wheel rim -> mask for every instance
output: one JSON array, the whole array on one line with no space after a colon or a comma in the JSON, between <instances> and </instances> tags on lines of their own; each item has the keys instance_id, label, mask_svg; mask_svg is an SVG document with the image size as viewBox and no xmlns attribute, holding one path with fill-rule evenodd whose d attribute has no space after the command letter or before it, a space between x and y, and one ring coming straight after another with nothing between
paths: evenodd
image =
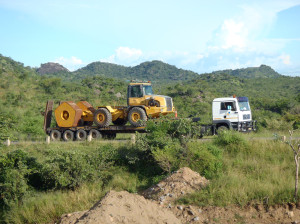
<instances>
[{"instance_id":1,"label":"wheel rim","mask_svg":"<svg viewBox=\"0 0 300 224\"><path fill-rule=\"evenodd\" d=\"M104 114L100 113L97 115L97 120L100 122L104 122L105 121L105 117Z\"/></svg>"},{"instance_id":2,"label":"wheel rim","mask_svg":"<svg viewBox=\"0 0 300 224\"><path fill-rule=\"evenodd\" d=\"M136 122L139 120L140 120L140 114L138 113L132 113L132 117L131 115L133 121Z\"/></svg>"},{"instance_id":3,"label":"wheel rim","mask_svg":"<svg viewBox=\"0 0 300 224\"><path fill-rule=\"evenodd\" d=\"M69 139L71 138L71 134L69 133L66 134L66 139L70 140Z\"/></svg>"}]
</instances>

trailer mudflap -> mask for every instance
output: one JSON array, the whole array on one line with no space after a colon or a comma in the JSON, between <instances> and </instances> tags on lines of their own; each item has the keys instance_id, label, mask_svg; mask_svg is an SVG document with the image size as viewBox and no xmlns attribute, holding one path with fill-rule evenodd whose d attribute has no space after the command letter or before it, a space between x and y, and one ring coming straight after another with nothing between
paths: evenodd
<instances>
[{"instance_id":1,"label":"trailer mudflap","mask_svg":"<svg viewBox=\"0 0 300 224\"><path fill-rule=\"evenodd\" d=\"M46 134L47 134L47 129L50 127L52 118L53 106L53 101L47 101L46 107L44 115L44 127L43 127Z\"/></svg>"}]
</instances>

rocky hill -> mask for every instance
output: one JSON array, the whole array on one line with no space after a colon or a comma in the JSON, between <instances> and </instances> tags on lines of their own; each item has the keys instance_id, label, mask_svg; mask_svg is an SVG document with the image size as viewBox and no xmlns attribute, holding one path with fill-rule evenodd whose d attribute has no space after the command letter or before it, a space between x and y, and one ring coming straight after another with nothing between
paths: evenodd
<instances>
[{"instance_id":1,"label":"rocky hill","mask_svg":"<svg viewBox=\"0 0 300 224\"><path fill-rule=\"evenodd\" d=\"M49 74L63 73L67 72L68 74L69 70L68 69L57 63L49 62L48 63L42 64L41 63L41 67L36 70L38 74L42 75Z\"/></svg>"}]
</instances>

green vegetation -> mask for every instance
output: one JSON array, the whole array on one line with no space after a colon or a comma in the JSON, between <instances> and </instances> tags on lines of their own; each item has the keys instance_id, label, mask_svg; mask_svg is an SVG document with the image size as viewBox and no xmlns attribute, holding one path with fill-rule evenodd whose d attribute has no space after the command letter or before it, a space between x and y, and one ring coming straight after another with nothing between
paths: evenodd
<instances>
[{"instance_id":1,"label":"green vegetation","mask_svg":"<svg viewBox=\"0 0 300 224\"><path fill-rule=\"evenodd\" d=\"M181 167L187 166L196 171L210 180L210 184L204 189L180 199L180 203L224 206L232 204L244 205L250 203L263 203L269 205L276 203L284 203L293 202L294 180L293 156L287 144L277 141L255 140L247 141L241 133L225 131L211 141L207 142L200 142L195 138L198 132L196 124L184 119L174 121L163 118L162 122L149 122L147 135L137 134L137 144L108 144L104 142L85 142L41 144L25 144L2 147L0 159L0 188L2 215L2 223L50 223L58 220L61 214L88 209L94 203L98 200L110 189L125 190L132 192L137 192L157 183L169 173Z\"/></svg>"},{"instance_id":2,"label":"green vegetation","mask_svg":"<svg viewBox=\"0 0 300 224\"><path fill-rule=\"evenodd\" d=\"M259 203L267 205L280 204L294 201L294 177L293 156L287 144L277 141L268 141L264 140L256 141L246 141L243 136L238 133L225 132L215 138L214 143L218 146L224 148L223 161L223 167L222 174L217 178L213 179L208 187L203 190L190 195L180 200L180 202L204 206L211 205L224 206L231 204L245 205L251 203Z\"/></svg>"}]
</instances>

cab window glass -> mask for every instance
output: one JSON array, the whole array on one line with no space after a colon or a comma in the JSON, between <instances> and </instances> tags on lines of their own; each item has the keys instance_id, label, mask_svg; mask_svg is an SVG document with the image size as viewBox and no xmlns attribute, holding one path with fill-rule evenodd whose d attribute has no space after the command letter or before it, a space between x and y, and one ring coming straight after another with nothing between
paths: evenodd
<instances>
[{"instance_id":1,"label":"cab window glass","mask_svg":"<svg viewBox=\"0 0 300 224\"><path fill-rule=\"evenodd\" d=\"M140 86L132 86L131 89L131 97L142 97L143 96L142 91Z\"/></svg>"},{"instance_id":2,"label":"cab window glass","mask_svg":"<svg viewBox=\"0 0 300 224\"><path fill-rule=\"evenodd\" d=\"M228 110L235 111L234 102L221 102L221 110Z\"/></svg>"}]
</instances>

